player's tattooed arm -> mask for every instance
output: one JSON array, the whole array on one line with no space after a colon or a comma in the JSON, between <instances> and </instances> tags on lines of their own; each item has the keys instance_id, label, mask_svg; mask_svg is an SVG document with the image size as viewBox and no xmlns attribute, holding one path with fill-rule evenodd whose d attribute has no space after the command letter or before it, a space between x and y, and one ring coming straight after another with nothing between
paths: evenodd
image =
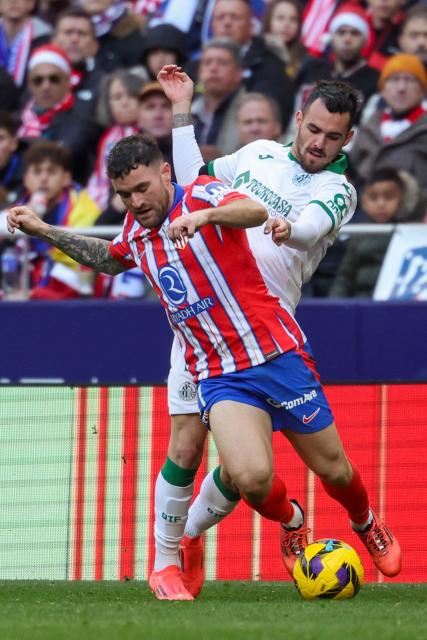
<instances>
[{"instance_id":1,"label":"player's tattooed arm","mask_svg":"<svg viewBox=\"0 0 427 640\"><path fill-rule=\"evenodd\" d=\"M109 251L109 241L103 239L88 237L70 233L49 225L47 230L43 234L46 240L75 260L79 263L110 275L116 275L126 270L123 265L112 257Z\"/></svg>"}]
</instances>

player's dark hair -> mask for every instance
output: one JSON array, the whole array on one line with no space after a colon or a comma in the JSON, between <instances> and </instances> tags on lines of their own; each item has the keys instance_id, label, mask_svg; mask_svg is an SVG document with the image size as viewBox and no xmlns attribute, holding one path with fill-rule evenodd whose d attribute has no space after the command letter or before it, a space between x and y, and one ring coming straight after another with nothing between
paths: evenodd
<instances>
[{"instance_id":1,"label":"player's dark hair","mask_svg":"<svg viewBox=\"0 0 427 640\"><path fill-rule=\"evenodd\" d=\"M391 167L384 167L375 170L370 173L363 186L364 190L369 187L378 182L382 182L387 181L394 182L403 192L405 189L405 184L400 174L395 168Z\"/></svg>"},{"instance_id":2,"label":"player's dark hair","mask_svg":"<svg viewBox=\"0 0 427 640\"><path fill-rule=\"evenodd\" d=\"M303 107L302 112L304 115L310 106L316 99L320 99L330 113L349 113L350 116L348 130L352 128L358 116L362 101L360 93L350 85L345 82L337 80L319 80L308 96Z\"/></svg>"},{"instance_id":3,"label":"player's dark hair","mask_svg":"<svg viewBox=\"0 0 427 640\"><path fill-rule=\"evenodd\" d=\"M127 175L133 170L142 165L147 166L163 160L162 154L155 139L151 136L147 134L138 134L123 138L117 143L113 147L108 157L107 164L107 174L110 179L116 179Z\"/></svg>"},{"instance_id":4,"label":"player's dark hair","mask_svg":"<svg viewBox=\"0 0 427 640\"><path fill-rule=\"evenodd\" d=\"M0 129L6 130L11 136L15 136L17 132L18 128L18 124L11 114L6 111L0 111Z\"/></svg>"},{"instance_id":5,"label":"player's dark hair","mask_svg":"<svg viewBox=\"0 0 427 640\"><path fill-rule=\"evenodd\" d=\"M71 155L68 149L67 149L58 143L53 141L38 141L33 143L25 153L23 157L24 165L24 170L26 170L33 165L39 165L46 161L50 161L54 165L59 166L66 171L71 171Z\"/></svg>"}]
</instances>

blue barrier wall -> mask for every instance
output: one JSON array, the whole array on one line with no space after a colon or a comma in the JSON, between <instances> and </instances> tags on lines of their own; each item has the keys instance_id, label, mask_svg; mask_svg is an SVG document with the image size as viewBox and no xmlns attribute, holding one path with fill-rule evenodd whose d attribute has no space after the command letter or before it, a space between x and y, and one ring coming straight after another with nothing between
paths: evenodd
<instances>
[{"instance_id":1,"label":"blue barrier wall","mask_svg":"<svg viewBox=\"0 0 427 640\"><path fill-rule=\"evenodd\" d=\"M165 383L168 370L171 333L163 311L156 301L133 302L123 301L91 301L35 302L22 303L0 302L1 345L0 354L0 381L4 383L16 383L25 381L116 384L136 383L141 384ZM302 300L296 317L310 340L323 382L427 381L427 302L390 302L319 300Z\"/></svg>"}]
</instances>

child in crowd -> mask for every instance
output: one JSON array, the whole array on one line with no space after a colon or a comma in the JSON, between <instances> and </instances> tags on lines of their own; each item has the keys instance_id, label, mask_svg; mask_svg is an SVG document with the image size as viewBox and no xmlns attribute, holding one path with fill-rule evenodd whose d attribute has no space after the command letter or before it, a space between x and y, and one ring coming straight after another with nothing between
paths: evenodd
<instances>
[{"instance_id":1,"label":"child in crowd","mask_svg":"<svg viewBox=\"0 0 427 640\"><path fill-rule=\"evenodd\" d=\"M72 183L70 170L71 160L69 152L57 143L50 141L41 141L33 144L24 155L24 171L23 182L25 190L18 203L26 204L49 224L70 227L91 227L101 211L85 190ZM30 242L30 260L32 269L30 276L31 299L61 299L85 297L93 293L92 271L83 269L80 265L60 251L40 239L32 238Z\"/></svg>"},{"instance_id":2,"label":"child in crowd","mask_svg":"<svg viewBox=\"0 0 427 640\"><path fill-rule=\"evenodd\" d=\"M390 168L384 168L373 172L364 185L361 196L362 212L373 223L382 224L402 222L412 222L422 220L426 207L426 203L416 182L408 173ZM359 235L354 237L349 241L346 253L342 261L329 294L330 297L371 297L373 293L392 233Z\"/></svg>"}]
</instances>

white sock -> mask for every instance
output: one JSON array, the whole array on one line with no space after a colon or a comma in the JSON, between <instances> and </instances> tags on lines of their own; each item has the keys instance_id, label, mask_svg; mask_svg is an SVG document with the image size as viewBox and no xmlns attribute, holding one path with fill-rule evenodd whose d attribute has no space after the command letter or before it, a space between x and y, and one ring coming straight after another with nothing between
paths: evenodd
<instances>
[{"instance_id":1,"label":"white sock","mask_svg":"<svg viewBox=\"0 0 427 640\"><path fill-rule=\"evenodd\" d=\"M155 544L155 557L154 570L159 571L167 566L172 565L180 566L178 551L180 541L183 535L188 515L188 508L193 494L194 482L184 487L174 485L166 481L161 472L157 476L155 491L155 524L154 528Z\"/></svg>"},{"instance_id":2,"label":"white sock","mask_svg":"<svg viewBox=\"0 0 427 640\"><path fill-rule=\"evenodd\" d=\"M185 535L192 537L197 537L203 534L206 530L222 521L228 515L232 512L239 502L240 499L234 500L230 500L218 487L213 476L216 471L209 472L203 481L198 495L189 510L188 518L185 530Z\"/></svg>"},{"instance_id":3,"label":"white sock","mask_svg":"<svg viewBox=\"0 0 427 640\"><path fill-rule=\"evenodd\" d=\"M293 501L290 501L294 508L294 514L292 518L289 522L282 524L287 529L296 529L302 526L304 519L303 513L301 509L297 503Z\"/></svg>"},{"instance_id":4,"label":"white sock","mask_svg":"<svg viewBox=\"0 0 427 640\"><path fill-rule=\"evenodd\" d=\"M354 531L359 532L363 532L368 529L369 529L374 519L373 514L371 510L369 510L369 515L367 521L364 523L356 523L352 521L350 521L352 527Z\"/></svg>"}]
</instances>

